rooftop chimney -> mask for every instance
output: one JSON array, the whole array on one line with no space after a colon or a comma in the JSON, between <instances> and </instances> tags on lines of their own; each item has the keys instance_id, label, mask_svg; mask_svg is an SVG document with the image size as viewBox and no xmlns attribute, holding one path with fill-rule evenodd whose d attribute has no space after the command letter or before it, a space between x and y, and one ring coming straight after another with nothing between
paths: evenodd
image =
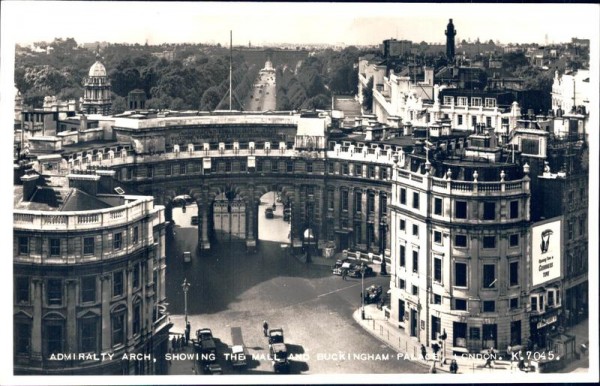
<instances>
[{"instance_id":1,"label":"rooftop chimney","mask_svg":"<svg viewBox=\"0 0 600 386\"><path fill-rule=\"evenodd\" d=\"M69 174L67 176L69 183L69 188L76 188L89 194L95 196L97 195L99 181L101 177L99 175L87 174Z\"/></svg>"},{"instance_id":2,"label":"rooftop chimney","mask_svg":"<svg viewBox=\"0 0 600 386\"><path fill-rule=\"evenodd\" d=\"M107 191L112 193L114 188L114 177L116 173L116 171L112 170L104 170L100 169L95 171L96 175L100 176L99 184L99 188L103 191Z\"/></svg>"},{"instance_id":3,"label":"rooftop chimney","mask_svg":"<svg viewBox=\"0 0 600 386\"><path fill-rule=\"evenodd\" d=\"M37 188L37 182L39 178L39 174L25 174L20 178L23 184L23 201L30 201Z\"/></svg>"}]
</instances>

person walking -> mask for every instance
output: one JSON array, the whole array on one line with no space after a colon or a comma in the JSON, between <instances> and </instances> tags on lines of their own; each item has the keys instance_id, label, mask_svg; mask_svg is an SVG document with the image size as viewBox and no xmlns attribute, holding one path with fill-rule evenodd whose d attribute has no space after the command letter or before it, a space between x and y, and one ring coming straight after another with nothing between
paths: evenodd
<instances>
[{"instance_id":1,"label":"person walking","mask_svg":"<svg viewBox=\"0 0 600 386\"><path fill-rule=\"evenodd\" d=\"M347 280L347 271L348 270L344 269L342 271L342 278L343 280Z\"/></svg>"},{"instance_id":2,"label":"person walking","mask_svg":"<svg viewBox=\"0 0 600 386\"><path fill-rule=\"evenodd\" d=\"M268 335L268 330L269 326L266 320L265 320L263 324L263 332L265 337L269 336Z\"/></svg>"},{"instance_id":3,"label":"person walking","mask_svg":"<svg viewBox=\"0 0 600 386\"><path fill-rule=\"evenodd\" d=\"M454 358L451 362L450 367L450 372L454 374L456 374L458 370L458 365L455 359Z\"/></svg>"},{"instance_id":4,"label":"person walking","mask_svg":"<svg viewBox=\"0 0 600 386\"><path fill-rule=\"evenodd\" d=\"M187 346L189 341L191 328L191 325L189 321L187 321L185 331L185 345Z\"/></svg>"},{"instance_id":5,"label":"person walking","mask_svg":"<svg viewBox=\"0 0 600 386\"><path fill-rule=\"evenodd\" d=\"M427 361L427 352L426 348L422 343L421 348L421 353L423 360Z\"/></svg>"}]
</instances>

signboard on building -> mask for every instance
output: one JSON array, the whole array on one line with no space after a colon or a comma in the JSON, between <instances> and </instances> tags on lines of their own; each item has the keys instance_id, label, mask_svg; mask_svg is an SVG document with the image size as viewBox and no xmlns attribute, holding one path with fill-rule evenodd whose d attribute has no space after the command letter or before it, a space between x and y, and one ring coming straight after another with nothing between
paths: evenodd
<instances>
[{"instance_id":1,"label":"signboard on building","mask_svg":"<svg viewBox=\"0 0 600 386\"><path fill-rule=\"evenodd\" d=\"M561 259L562 235L561 231L562 227L562 218L561 217L535 224L532 228L532 285L536 286L561 277Z\"/></svg>"}]
</instances>

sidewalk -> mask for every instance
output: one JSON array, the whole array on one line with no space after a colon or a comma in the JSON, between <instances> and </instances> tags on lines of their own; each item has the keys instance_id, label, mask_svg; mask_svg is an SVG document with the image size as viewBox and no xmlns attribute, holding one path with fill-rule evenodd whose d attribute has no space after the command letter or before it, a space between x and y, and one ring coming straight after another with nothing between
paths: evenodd
<instances>
[{"instance_id":1,"label":"sidewalk","mask_svg":"<svg viewBox=\"0 0 600 386\"><path fill-rule=\"evenodd\" d=\"M486 360L479 358L470 358L458 356L446 359L444 365L428 356L433 356L431 348L427 347L427 360L422 359L420 350L421 344L415 337L410 337L405 331L394 326L388 322L383 310L379 310L375 304L365 305L365 320L361 319L361 308L357 309L353 315L356 322L367 331L393 349L404 354L406 358L429 368L435 367L436 372L449 373L449 365L451 358L457 361L459 374L488 374L492 373L509 374L525 374L525 372L518 369L516 360L511 363L510 358L499 353L498 360L494 361L492 367L484 367ZM566 365L563 369L559 370L560 373L573 372L585 372L589 370L589 363L588 354L582 354L580 359L576 359ZM577 351L582 342L587 342L589 333L587 320L567 330L567 334L576 335Z\"/></svg>"}]
</instances>

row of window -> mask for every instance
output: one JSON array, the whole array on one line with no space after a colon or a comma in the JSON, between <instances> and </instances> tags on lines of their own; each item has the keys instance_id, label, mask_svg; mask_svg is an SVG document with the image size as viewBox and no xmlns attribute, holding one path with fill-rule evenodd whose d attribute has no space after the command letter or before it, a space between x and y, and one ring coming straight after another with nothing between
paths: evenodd
<instances>
[{"instance_id":1,"label":"row of window","mask_svg":"<svg viewBox=\"0 0 600 386\"><path fill-rule=\"evenodd\" d=\"M496 220L498 216L497 205L496 201L487 201L483 203L483 211L480 217L481 220ZM459 200L454 200L454 217L458 219L468 219L468 205L467 201ZM433 214L435 215L444 216L444 210L443 199L439 197L433 197ZM519 200L514 200L509 202L509 219L517 219L519 216ZM420 193L415 191L416 192L412 192L412 198L410 206L414 209L420 209ZM400 205L408 205L408 192L406 188L400 188Z\"/></svg>"},{"instance_id":2,"label":"row of window","mask_svg":"<svg viewBox=\"0 0 600 386\"><path fill-rule=\"evenodd\" d=\"M470 287L468 271L469 269L469 262L454 262L452 284L454 287L469 288ZM497 276L496 263L484 264L482 265L481 278L481 289L494 289L497 285ZM509 261L508 283L510 287L515 287L520 285L519 278L519 260ZM434 257L433 262L433 280L439 284L443 283L442 257ZM411 268L413 273L419 273L419 255L417 250L412 250L412 257ZM398 262L400 267L407 268L406 255L406 247L400 244Z\"/></svg>"},{"instance_id":3,"label":"row of window","mask_svg":"<svg viewBox=\"0 0 600 386\"><path fill-rule=\"evenodd\" d=\"M64 280L60 278L49 278L45 280L45 301L48 306L63 306L65 303ZM80 304L91 303L95 303L98 299L97 276L81 276L79 283L79 300ZM29 304L31 301L31 294L30 277L26 276L17 276L15 279L15 300L16 304ZM112 298L118 298L126 295L125 270L113 271L111 275L112 281ZM132 287L135 291L141 287L141 268L140 264L135 264L131 272Z\"/></svg>"},{"instance_id":4,"label":"row of window","mask_svg":"<svg viewBox=\"0 0 600 386\"><path fill-rule=\"evenodd\" d=\"M355 213L363 213L363 193L359 191L354 191L354 206L353 208ZM342 211L349 211L349 203L350 191L346 189L342 189L340 192L341 208ZM375 192L370 191L367 193L366 208L367 213L375 213ZM380 216L387 214L387 194L379 194L379 200ZM328 209L334 209L334 204L335 202L333 190L328 190Z\"/></svg>"},{"instance_id":5,"label":"row of window","mask_svg":"<svg viewBox=\"0 0 600 386\"><path fill-rule=\"evenodd\" d=\"M471 97L470 99L471 105L469 106L476 107L482 106L482 102L485 107L496 107L496 98ZM468 106L469 98L464 96L456 97L456 106ZM455 96L443 96L443 105L450 105L454 104Z\"/></svg>"},{"instance_id":6,"label":"row of window","mask_svg":"<svg viewBox=\"0 0 600 386\"><path fill-rule=\"evenodd\" d=\"M66 320L58 316L44 318L42 325L42 354L45 360L53 354L65 353L66 349ZM78 353L98 353L101 349L100 344L102 340L102 325L100 316L90 313L78 319L77 325ZM127 308L123 304L111 311L110 320L111 347L125 345L127 337ZM32 344L32 324L30 320L18 318L15 322L15 354L20 355L29 355ZM142 306L141 299L137 298L133 305L132 311L132 332L134 337L140 335L142 322Z\"/></svg>"},{"instance_id":7,"label":"row of window","mask_svg":"<svg viewBox=\"0 0 600 386\"><path fill-rule=\"evenodd\" d=\"M61 256L61 249L66 243L65 239L57 238L49 238L49 256L53 257L57 257ZM30 238L26 236L18 236L18 253L21 255L26 255L30 253ZM95 252L95 237L83 237L83 255L93 255ZM113 250L116 251L123 249L123 232L116 232L112 234L112 242ZM131 241L133 245L137 245L140 240L139 226L135 225L133 228Z\"/></svg>"},{"instance_id":8,"label":"row of window","mask_svg":"<svg viewBox=\"0 0 600 386\"><path fill-rule=\"evenodd\" d=\"M366 169L366 178L373 179L388 180L388 171L387 167L383 166L379 168L379 173L374 165L363 166L362 164L354 164L354 171L351 175L350 170L350 163L342 163L341 166L341 174L348 176L365 177L362 172ZM334 174L334 163L328 163L328 174Z\"/></svg>"}]
</instances>

